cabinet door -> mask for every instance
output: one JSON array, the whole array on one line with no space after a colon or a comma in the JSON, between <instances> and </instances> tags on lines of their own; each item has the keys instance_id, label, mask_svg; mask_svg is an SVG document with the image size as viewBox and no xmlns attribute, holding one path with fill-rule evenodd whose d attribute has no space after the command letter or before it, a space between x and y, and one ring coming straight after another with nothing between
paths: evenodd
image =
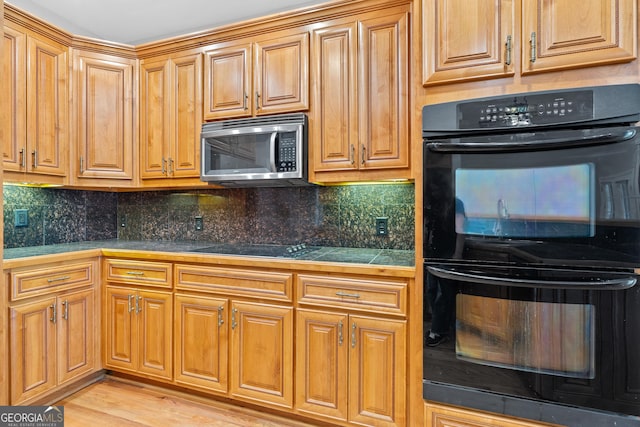
<instances>
[{"instance_id":1,"label":"cabinet door","mask_svg":"<svg viewBox=\"0 0 640 427\"><path fill-rule=\"evenodd\" d=\"M310 130L312 134L309 150L315 171L332 170L353 170L358 168L355 151L358 146L357 85L356 65L357 59L357 31L355 22L315 30L312 34L312 64L316 121Z\"/></svg>"},{"instance_id":2,"label":"cabinet door","mask_svg":"<svg viewBox=\"0 0 640 427\"><path fill-rule=\"evenodd\" d=\"M252 104L252 45L248 43L238 45L216 48L204 52L204 120L210 120L234 117L247 117L253 114Z\"/></svg>"},{"instance_id":3,"label":"cabinet door","mask_svg":"<svg viewBox=\"0 0 640 427\"><path fill-rule=\"evenodd\" d=\"M74 162L75 176L80 184L88 179L98 179L133 180L133 139L133 85L135 61L106 55L95 54L88 52L74 52L74 62L76 81L75 87L77 103L75 118L77 133L76 149L77 153Z\"/></svg>"},{"instance_id":4,"label":"cabinet door","mask_svg":"<svg viewBox=\"0 0 640 427\"><path fill-rule=\"evenodd\" d=\"M230 389L232 397L283 408L293 408L293 308L246 302L231 302L231 340L230 363L231 382Z\"/></svg>"},{"instance_id":5,"label":"cabinet door","mask_svg":"<svg viewBox=\"0 0 640 427\"><path fill-rule=\"evenodd\" d=\"M3 157L3 167L5 171L13 171L24 172L26 167L26 56L26 35L5 25L4 30L4 41L2 53L2 67L0 76L2 83L0 87L0 139L2 143Z\"/></svg>"},{"instance_id":6,"label":"cabinet door","mask_svg":"<svg viewBox=\"0 0 640 427\"><path fill-rule=\"evenodd\" d=\"M90 289L64 295L58 298L57 303L58 307L57 336L57 354L58 374L57 381L58 385L92 371L96 368L95 347L95 321L94 290Z\"/></svg>"},{"instance_id":7,"label":"cabinet door","mask_svg":"<svg viewBox=\"0 0 640 427\"><path fill-rule=\"evenodd\" d=\"M43 300L15 306L10 309L10 340L13 353L11 359L11 404L15 405L49 390L56 386L56 333L57 309L55 297Z\"/></svg>"},{"instance_id":8,"label":"cabinet door","mask_svg":"<svg viewBox=\"0 0 640 427\"><path fill-rule=\"evenodd\" d=\"M471 2L463 0L423 0L423 85L429 85L510 76L514 75L514 65L515 61L514 50L518 42L515 38L515 22L513 0L497 0L477 2Z\"/></svg>"},{"instance_id":9,"label":"cabinet door","mask_svg":"<svg viewBox=\"0 0 640 427\"><path fill-rule=\"evenodd\" d=\"M172 95L171 120L171 144L169 153L168 176L173 177L200 177L200 133L202 122L202 55L198 54L171 59L172 75L171 91Z\"/></svg>"},{"instance_id":10,"label":"cabinet door","mask_svg":"<svg viewBox=\"0 0 640 427\"><path fill-rule=\"evenodd\" d=\"M149 291L139 290L136 296L135 308L137 320L139 362L137 370L148 375L168 379L172 379L172 350L173 346L172 333L173 312L172 296L171 292Z\"/></svg>"},{"instance_id":11,"label":"cabinet door","mask_svg":"<svg viewBox=\"0 0 640 427\"><path fill-rule=\"evenodd\" d=\"M142 160L140 173L142 178L155 178L167 176L168 164L168 156L171 134L171 119L170 114L171 110L170 95L171 90L170 69L170 60L165 59L160 61L146 62L141 63L140 94L140 143Z\"/></svg>"},{"instance_id":12,"label":"cabinet door","mask_svg":"<svg viewBox=\"0 0 640 427\"><path fill-rule=\"evenodd\" d=\"M361 87L359 91L359 132L360 150L359 157L360 168L409 168L409 136L407 123L409 102L408 31L408 12L359 21L359 80Z\"/></svg>"},{"instance_id":13,"label":"cabinet door","mask_svg":"<svg viewBox=\"0 0 640 427\"><path fill-rule=\"evenodd\" d=\"M66 176L68 163L69 132L68 107L68 52L66 48L51 41L45 41L28 35L27 40L27 134L28 159L27 164L27 170L32 173L62 176Z\"/></svg>"},{"instance_id":14,"label":"cabinet door","mask_svg":"<svg viewBox=\"0 0 640 427\"><path fill-rule=\"evenodd\" d=\"M296 409L301 412L321 415L337 420L346 421L348 416L347 405L348 375L349 325L347 315L325 312L300 309L296 311Z\"/></svg>"},{"instance_id":15,"label":"cabinet door","mask_svg":"<svg viewBox=\"0 0 640 427\"><path fill-rule=\"evenodd\" d=\"M579 2L579 12L574 3L560 0L526 0L522 2L523 38L521 45L522 53L522 73L526 74L538 72L633 61L636 57L637 23L637 6L635 0L587 0Z\"/></svg>"},{"instance_id":16,"label":"cabinet door","mask_svg":"<svg viewBox=\"0 0 640 427\"><path fill-rule=\"evenodd\" d=\"M405 321L349 316L349 343L351 347L349 365L349 421L365 425L389 426L406 425L406 325Z\"/></svg>"},{"instance_id":17,"label":"cabinet door","mask_svg":"<svg viewBox=\"0 0 640 427\"><path fill-rule=\"evenodd\" d=\"M126 288L114 287L106 286L106 300L104 305L105 315L105 350L105 365L108 367L130 370L134 370L137 365L137 355L136 351L137 347L135 323L135 290Z\"/></svg>"},{"instance_id":18,"label":"cabinet door","mask_svg":"<svg viewBox=\"0 0 640 427\"><path fill-rule=\"evenodd\" d=\"M255 43L255 69L254 73L255 89L255 114L271 114L290 111L308 110L309 104L309 33L301 33Z\"/></svg>"},{"instance_id":19,"label":"cabinet door","mask_svg":"<svg viewBox=\"0 0 640 427\"><path fill-rule=\"evenodd\" d=\"M228 389L227 377L228 331L228 301L224 299L205 297L198 297L176 294L175 299L175 308L174 335L176 340L175 351L175 382L190 387L195 387L208 391L215 391L226 393Z\"/></svg>"}]
</instances>

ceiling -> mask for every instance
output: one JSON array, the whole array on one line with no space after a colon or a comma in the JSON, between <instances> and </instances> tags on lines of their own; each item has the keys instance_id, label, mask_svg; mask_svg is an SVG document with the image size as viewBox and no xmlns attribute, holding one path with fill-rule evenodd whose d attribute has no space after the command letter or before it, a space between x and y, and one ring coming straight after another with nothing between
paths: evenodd
<instances>
[{"instance_id":1,"label":"ceiling","mask_svg":"<svg viewBox=\"0 0 640 427\"><path fill-rule=\"evenodd\" d=\"M316 4L324 3L329 0L136 0L11 0L5 1L72 34L127 44L134 45L213 28L223 25Z\"/></svg>"}]
</instances>

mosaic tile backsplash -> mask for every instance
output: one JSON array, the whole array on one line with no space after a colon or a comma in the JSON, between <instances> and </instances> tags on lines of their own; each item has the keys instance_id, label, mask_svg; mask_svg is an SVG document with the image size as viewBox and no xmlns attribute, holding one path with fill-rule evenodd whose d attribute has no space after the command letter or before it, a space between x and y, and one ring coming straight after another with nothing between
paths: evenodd
<instances>
[{"instance_id":1,"label":"mosaic tile backsplash","mask_svg":"<svg viewBox=\"0 0 640 427\"><path fill-rule=\"evenodd\" d=\"M306 243L310 245L367 248L414 249L414 186L410 184L388 184L327 187L233 189L198 190L181 192L167 191L113 193L42 188L4 187L4 247L8 248L102 239L182 241L186 240L228 243L261 243L288 244ZM28 209L29 227L14 227L14 214L16 209ZM378 217L388 217L388 236L376 236L374 220ZM195 217L202 217L202 230L196 230Z\"/></svg>"}]
</instances>

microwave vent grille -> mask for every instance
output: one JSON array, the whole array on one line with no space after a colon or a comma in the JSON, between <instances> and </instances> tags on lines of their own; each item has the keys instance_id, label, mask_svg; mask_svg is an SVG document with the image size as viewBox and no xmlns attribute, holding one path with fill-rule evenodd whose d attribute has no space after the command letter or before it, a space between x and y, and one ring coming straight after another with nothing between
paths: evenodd
<instances>
[{"instance_id":1,"label":"microwave vent grille","mask_svg":"<svg viewBox=\"0 0 640 427\"><path fill-rule=\"evenodd\" d=\"M202 130L205 131L209 131L227 129L240 128L253 126L282 125L306 123L306 115L303 113L296 113L294 114L283 114L277 115L256 117L241 119L226 120L218 122L213 122L204 124Z\"/></svg>"}]
</instances>

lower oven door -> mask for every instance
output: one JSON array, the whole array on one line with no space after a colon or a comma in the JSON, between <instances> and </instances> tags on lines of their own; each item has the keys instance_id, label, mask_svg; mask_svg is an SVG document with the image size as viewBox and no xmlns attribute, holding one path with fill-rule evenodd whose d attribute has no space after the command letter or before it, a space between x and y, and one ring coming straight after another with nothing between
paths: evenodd
<instances>
[{"instance_id":1,"label":"lower oven door","mask_svg":"<svg viewBox=\"0 0 640 427\"><path fill-rule=\"evenodd\" d=\"M640 286L635 286L635 279L625 274L605 278L601 286L576 286L575 281L554 280L543 282L521 280L510 284L498 277L492 285L488 274L478 281L465 272L456 277L459 269L430 265L425 270L425 297L430 303L425 309L424 399L469 407L570 426L603 426L640 425L640 316ZM429 336L429 331L438 333L439 337Z\"/></svg>"}]
</instances>

